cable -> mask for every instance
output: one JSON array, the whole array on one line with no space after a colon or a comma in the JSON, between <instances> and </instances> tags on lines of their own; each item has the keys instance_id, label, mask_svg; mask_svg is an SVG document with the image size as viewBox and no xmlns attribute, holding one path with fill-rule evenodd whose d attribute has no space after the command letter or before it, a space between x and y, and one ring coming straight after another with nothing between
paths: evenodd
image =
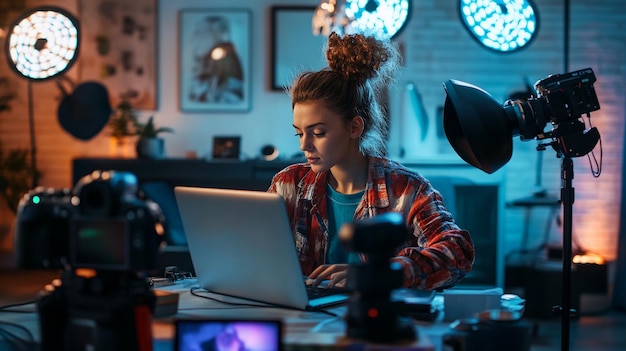
<instances>
[{"instance_id":1,"label":"cable","mask_svg":"<svg viewBox=\"0 0 626 351\"><path fill-rule=\"evenodd\" d=\"M336 321L340 321L342 319L338 316L334 316L336 317L329 318L324 320L320 322L311 329L311 332L316 333L321 332L322 328L329 324L330 324Z\"/></svg>"},{"instance_id":2,"label":"cable","mask_svg":"<svg viewBox=\"0 0 626 351\"><path fill-rule=\"evenodd\" d=\"M7 343L11 345L12 349L17 350L22 350L29 351L33 349L33 345L35 344L35 340L33 334L26 328L18 324L4 321L0 321L0 336L7 341ZM7 327L17 329L27 335L26 339L20 337L15 333L9 331Z\"/></svg>"},{"instance_id":3,"label":"cable","mask_svg":"<svg viewBox=\"0 0 626 351\"><path fill-rule=\"evenodd\" d=\"M593 150L589 153L588 152L587 156L590 166L591 172L594 177L597 178L601 175L603 155L602 140L601 135L598 140L600 149L600 157L598 161ZM593 126L590 113L586 113L587 121L585 124L588 124L589 128L592 128ZM593 158L593 163L592 161ZM595 164L595 169L594 167Z\"/></svg>"},{"instance_id":4,"label":"cable","mask_svg":"<svg viewBox=\"0 0 626 351\"><path fill-rule=\"evenodd\" d=\"M206 290L205 288L195 287L190 288L190 293L194 296L225 304L232 306L245 307L252 307L275 308L280 308L298 311L303 311L302 309L295 308L287 306L276 304L262 304L244 303L240 303L224 301L209 296L198 294L197 291L202 290L206 292L223 296L230 296L228 295ZM322 309L306 308L304 311L313 312L318 312L330 315L330 316L337 317L337 314Z\"/></svg>"},{"instance_id":5,"label":"cable","mask_svg":"<svg viewBox=\"0 0 626 351\"><path fill-rule=\"evenodd\" d=\"M8 305L0 306L0 312L4 311L5 312L22 313L34 313L34 311L5 311L6 310L11 308L23 306L31 304L33 304L37 301L33 300L31 301L29 301L21 303L12 304Z\"/></svg>"},{"instance_id":6,"label":"cable","mask_svg":"<svg viewBox=\"0 0 626 351\"><path fill-rule=\"evenodd\" d=\"M599 162L594 153L593 151L589 154L587 155L589 162L591 170L592 175L596 178L600 176L602 168L602 161L603 155L602 144L602 140L600 137L599 141L600 151L600 157ZM594 163L596 168L594 170ZM592 161L593 158L593 163Z\"/></svg>"}]
</instances>

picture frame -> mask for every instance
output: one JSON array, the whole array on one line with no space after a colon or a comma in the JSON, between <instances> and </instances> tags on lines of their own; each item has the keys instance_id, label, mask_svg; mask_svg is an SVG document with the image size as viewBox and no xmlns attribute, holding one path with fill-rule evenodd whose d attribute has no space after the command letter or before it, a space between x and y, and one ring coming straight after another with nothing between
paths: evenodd
<instances>
[{"instance_id":1,"label":"picture frame","mask_svg":"<svg viewBox=\"0 0 626 351\"><path fill-rule=\"evenodd\" d=\"M238 160L240 156L240 152L241 136L215 136L213 139L213 146L212 155L213 159L227 159Z\"/></svg>"},{"instance_id":2,"label":"picture frame","mask_svg":"<svg viewBox=\"0 0 626 351\"><path fill-rule=\"evenodd\" d=\"M180 110L186 112L248 112L251 107L251 11L243 9L206 9L184 9L179 12L179 74Z\"/></svg>"},{"instance_id":3,"label":"picture frame","mask_svg":"<svg viewBox=\"0 0 626 351\"><path fill-rule=\"evenodd\" d=\"M271 90L280 91L286 90L299 72L310 70L318 70L326 66L325 49L327 37L314 35L312 29L312 19L316 9L316 6L273 6L271 10L272 22L272 33L271 64L270 70L271 74L270 85Z\"/></svg>"}]
</instances>

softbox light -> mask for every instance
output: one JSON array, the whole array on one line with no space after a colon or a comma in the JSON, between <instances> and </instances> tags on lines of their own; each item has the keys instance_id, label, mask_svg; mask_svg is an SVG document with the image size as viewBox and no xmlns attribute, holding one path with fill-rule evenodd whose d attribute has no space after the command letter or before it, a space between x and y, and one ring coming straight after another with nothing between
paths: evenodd
<instances>
[{"instance_id":1,"label":"softbox light","mask_svg":"<svg viewBox=\"0 0 626 351\"><path fill-rule=\"evenodd\" d=\"M501 105L488 93L479 87L463 82L455 80L449 80L443 84L447 93L444 106L444 130L449 142L455 151L465 162L490 174L496 171L509 161L512 155L512 129L505 111Z\"/></svg>"},{"instance_id":2,"label":"softbox light","mask_svg":"<svg viewBox=\"0 0 626 351\"><path fill-rule=\"evenodd\" d=\"M498 170L510 160L512 153L512 137L519 135L521 140L550 140L544 145L550 145L561 155L568 157L577 157L585 155L592 151L600 138L598 130L594 127L587 128L581 117L600 108L593 84L596 80L592 68L588 68L568 73L552 75L537 82L534 86L538 96L526 99L508 100L503 104L498 103L491 95L482 89L471 84L455 80L449 80L444 83L444 88L447 94L445 101L443 122L445 134L454 150L465 162L490 174ZM543 131L549 122L554 128L550 131Z\"/></svg>"}]
</instances>

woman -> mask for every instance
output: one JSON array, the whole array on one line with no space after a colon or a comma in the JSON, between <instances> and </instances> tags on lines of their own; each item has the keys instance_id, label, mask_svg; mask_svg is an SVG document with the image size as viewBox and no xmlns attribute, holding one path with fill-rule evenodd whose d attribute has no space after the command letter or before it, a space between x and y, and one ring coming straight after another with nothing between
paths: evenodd
<instances>
[{"instance_id":1,"label":"woman","mask_svg":"<svg viewBox=\"0 0 626 351\"><path fill-rule=\"evenodd\" d=\"M332 32L328 40L326 55L329 66L319 71L301 73L290 88L293 114L293 126L307 162L289 166L275 175L268 191L277 193L285 199L303 274L314 280L313 285L329 279L329 286L344 286L348 265L353 260L366 258L354 257L345 251L338 239L339 228L345 223L393 211L401 213L411 234L405 243L398 247L392 260L401 264L404 276L404 287L427 289L451 286L457 283L470 271L474 258L474 248L469 232L460 229L444 206L440 194L420 175L385 157L386 147L387 120L377 99L390 82L398 65L399 55L395 47L389 42L358 34L341 37Z\"/></svg>"}]
</instances>

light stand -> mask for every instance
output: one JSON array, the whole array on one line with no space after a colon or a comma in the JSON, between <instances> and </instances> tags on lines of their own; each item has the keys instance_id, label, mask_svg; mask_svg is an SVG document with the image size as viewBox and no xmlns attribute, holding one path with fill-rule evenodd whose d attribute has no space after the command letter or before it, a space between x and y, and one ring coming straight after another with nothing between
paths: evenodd
<instances>
[{"instance_id":1,"label":"light stand","mask_svg":"<svg viewBox=\"0 0 626 351\"><path fill-rule=\"evenodd\" d=\"M569 350L570 340L570 320L577 312L571 308L571 285L573 206L575 194L572 182L574 175L574 170L572 157L584 156L591 152L600 139L599 131L595 128L586 129L581 121L572 121L560 128L554 129L554 135L558 138L550 144L557 152L557 157L562 157L561 174L562 183L561 190L561 202L563 209L562 249L562 305L553 307L553 311L561 316L561 347L563 351ZM565 133L560 135L559 129L565 129Z\"/></svg>"},{"instance_id":2,"label":"light stand","mask_svg":"<svg viewBox=\"0 0 626 351\"><path fill-rule=\"evenodd\" d=\"M573 208L575 194L572 181L574 177L573 157L584 156L591 152L600 139L599 131L595 128L585 129L584 123L578 120L565 121L551 132L547 133L546 137L554 139L549 143L540 145L537 150L544 150L549 144L557 153L557 157L562 158L561 171L561 194L560 201L563 213L562 244L562 285L561 306L553 306L553 312L559 315L561 320L561 351L567 351L570 347L570 326L571 318L576 315L577 311L571 308L571 284Z\"/></svg>"},{"instance_id":3,"label":"light stand","mask_svg":"<svg viewBox=\"0 0 626 351\"><path fill-rule=\"evenodd\" d=\"M18 17L11 25L8 32L5 49L10 67L17 73L28 80L28 94L30 154L33 176L33 189L38 185L38 172L36 166L36 149L32 81L41 81L57 77L70 68L77 59L78 45L79 41L78 20L66 11L58 7L44 6L28 10Z\"/></svg>"},{"instance_id":4,"label":"light stand","mask_svg":"<svg viewBox=\"0 0 626 351\"><path fill-rule=\"evenodd\" d=\"M29 79L28 84L28 111L29 125L30 147L30 155L32 171L32 188L38 187L38 179L39 175L37 170L36 153L36 141L35 139L36 135L35 130L33 99L32 83Z\"/></svg>"},{"instance_id":5,"label":"light stand","mask_svg":"<svg viewBox=\"0 0 626 351\"><path fill-rule=\"evenodd\" d=\"M561 201L563 208L563 252L562 261L563 265L562 270L562 305L555 308L556 312L560 313L561 321L561 350L569 350L570 338L570 318L577 313L571 309L571 275L572 253L572 230L574 194L574 189L572 185L572 180L574 176L573 161L570 157L566 156L562 159L561 174L562 179L561 196Z\"/></svg>"},{"instance_id":6,"label":"light stand","mask_svg":"<svg viewBox=\"0 0 626 351\"><path fill-rule=\"evenodd\" d=\"M485 91L468 83L452 80L445 82L444 87L447 94L444 109L444 129L451 146L464 161L488 173L494 173L510 160L512 149L511 137L518 136L523 140L550 140L550 142L539 145L538 150L545 150L545 146L551 146L562 160L562 183L560 203L563 207L563 240L562 305L554 307L552 311L560 313L562 324L562 351L569 350L571 307L572 224L572 210L574 199L574 190L572 186L573 172L573 158L588 155L600 141L599 131L594 127L587 127L581 118L584 114L590 122L590 112L599 110L600 106L593 85L596 79L592 69L587 68L578 71L550 76L535 83L538 96L522 100L508 100L502 106ZM554 128L548 132L543 129L549 122ZM601 173L599 168L593 175L597 177Z\"/></svg>"}]
</instances>

